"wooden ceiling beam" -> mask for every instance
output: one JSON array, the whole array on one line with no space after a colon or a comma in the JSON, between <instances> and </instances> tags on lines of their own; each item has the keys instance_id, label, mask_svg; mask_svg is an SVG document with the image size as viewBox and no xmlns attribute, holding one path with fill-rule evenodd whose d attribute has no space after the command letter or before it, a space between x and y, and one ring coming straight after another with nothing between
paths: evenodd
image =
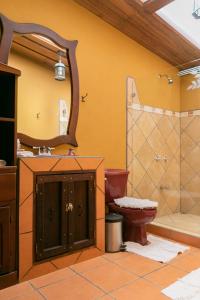
<instances>
[{"instance_id":1,"label":"wooden ceiling beam","mask_svg":"<svg viewBox=\"0 0 200 300\"><path fill-rule=\"evenodd\" d=\"M116 28L143 46L164 59L174 66L178 66L182 69L184 64L194 60L200 58L200 49L198 48L168 24L160 17L156 14L147 12L144 8L144 3L140 0L73 0L76 2L98 16L102 19ZM160 3L163 0L159 0ZM190 64L194 66L194 63Z\"/></svg>"},{"instance_id":2,"label":"wooden ceiling beam","mask_svg":"<svg viewBox=\"0 0 200 300\"><path fill-rule=\"evenodd\" d=\"M170 3L174 1L175 0L147 0L147 1L143 3L143 6L146 11L150 13L153 13Z\"/></svg>"}]
</instances>

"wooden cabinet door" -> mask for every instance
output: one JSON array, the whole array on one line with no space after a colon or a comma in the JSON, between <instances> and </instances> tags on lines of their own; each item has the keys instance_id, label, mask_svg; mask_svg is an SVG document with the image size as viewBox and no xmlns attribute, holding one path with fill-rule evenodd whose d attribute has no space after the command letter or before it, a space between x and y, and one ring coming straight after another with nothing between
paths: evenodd
<instances>
[{"instance_id":1,"label":"wooden cabinet door","mask_svg":"<svg viewBox=\"0 0 200 300\"><path fill-rule=\"evenodd\" d=\"M92 173L84 173L82 174L73 174L72 176L71 183L69 183L69 194L68 203L71 205L72 209L69 209L68 213L69 225L69 241L70 249L74 250L86 247L95 244L95 182L95 175Z\"/></svg>"},{"instance_id":2,"label":"wooden cabinet door","mask_svg":"<svg viewBox=\"0 0 200 300\"><path fill-rule=\"evenodd\" d=\"M68 251L67 242L67 223L65 207L65 191L63 183L63 175L46 175L44 176L37 176L37 184L36 209L36 260L40 260L63 253Z\"/></svg>"},{"instance_id":3,"label":"wooden cabinet door","mask_svg":"<svg viewBox=\"0 0 200 300\"><path fill-rule=\"evenodd\" d=\"M14 270L15 268L15 204L14 200L9 202L0 202L0 275L8 273Z\"/></svg>"},{"instance_id":4,"label":"wooden cabinet door","mask_svg":"<svg viewBox=\"0 0 200 300\"><path fill-rule=\"evenodd\" d=\"M89 246L95 243L95 177L94 173L87 173L83 172L78 174L52 175L41 175L37 176L36 215L35 221L36 223L36 260L40 260L67 252Z\"/></svg>"}]
</instances>

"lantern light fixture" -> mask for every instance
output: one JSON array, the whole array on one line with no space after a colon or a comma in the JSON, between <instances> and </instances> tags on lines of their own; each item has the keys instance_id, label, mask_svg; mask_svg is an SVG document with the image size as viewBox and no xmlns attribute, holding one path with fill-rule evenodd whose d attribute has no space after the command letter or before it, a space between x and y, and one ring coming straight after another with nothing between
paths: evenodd
<instances>
[{"instance_id":1,"label":"lantern light fixture","mask_svg":"<svg viewBox=\"0 0 200 300\"><path fill-rule=\"evenodd\" d=\"M200 1L198 0L194 0L194 5L192 14L195 19L200 19Z\"/></svg>"},{"instance_id":2,"label":"lantern light fixture","mask_svg":"<svg viewBox=\"0 0 200 300\"><path fill-rule=\"evenodd\" d=\"M57 53L59 57L59 62L56 63L54 67L55 69L55 77L53 77L57 80L62 81L66 79L66 68L64 63L62 62L61 57L62 57L64 53L62 51L58 51Z\"/></svg>"}]
</instances>

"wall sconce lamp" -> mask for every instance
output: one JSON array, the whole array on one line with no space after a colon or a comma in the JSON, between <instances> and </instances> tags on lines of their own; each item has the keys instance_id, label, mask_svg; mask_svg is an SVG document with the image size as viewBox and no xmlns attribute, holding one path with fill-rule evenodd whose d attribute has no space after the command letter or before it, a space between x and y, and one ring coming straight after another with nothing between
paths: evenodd
<instances>
[{"instance_id":1,"label":"wall sconce lamp","mask_svg":"<svg viewBox=\"0 0 200 300\"><path fill-rule=\"evenodd\" d=\"M163 78L163 77L167 79L168 83L169 84L173 84L173 79L166 74L159 74L159 78Z\"/></svg>"},{"instance_id":2,"label":"wall sconce lamp","mask_svg":"<svg viewBox=\"0 0 200 300\"><path fill-rule=\"evenodd\" d=\"M194 0L194 6L192 14L195 19L200 19L200 1L198 0Z\"/></svg>"},{"instance_id":3,"label":"wall sconce lamp","mask_svg":"<svg viewBox=\"0 0 200 300\"><path fill-rule=\"evenodd\" d=\"M57 53L59 56L59 62L55 64L55 77L53 77L57 80L62 81L66 79L66 75L65 74L66 68L64 64L63 62L62 64L61 57L65 54L61 51L58 51Z\"/></svg>"}]
</instances>

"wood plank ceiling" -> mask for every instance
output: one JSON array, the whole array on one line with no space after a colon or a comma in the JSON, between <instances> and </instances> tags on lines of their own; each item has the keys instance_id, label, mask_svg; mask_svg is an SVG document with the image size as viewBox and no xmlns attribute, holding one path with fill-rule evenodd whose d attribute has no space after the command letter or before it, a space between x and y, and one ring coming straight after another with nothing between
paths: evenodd
<instances>
[{"instance_id":1,"label":"wood plank ceiling","mask_svg":"<svg viewBox=\"0 0 200 300\"><path fill-rule=\"evenodd\" d=\"M143 46L161 57L173 65L182 69L200 64L200 50L172 27L166 23L163 19L156 15L155 11L175 0L149 0L145 1L137 0L73 0L101 18Z\"/></svg>"}]
</instances>

